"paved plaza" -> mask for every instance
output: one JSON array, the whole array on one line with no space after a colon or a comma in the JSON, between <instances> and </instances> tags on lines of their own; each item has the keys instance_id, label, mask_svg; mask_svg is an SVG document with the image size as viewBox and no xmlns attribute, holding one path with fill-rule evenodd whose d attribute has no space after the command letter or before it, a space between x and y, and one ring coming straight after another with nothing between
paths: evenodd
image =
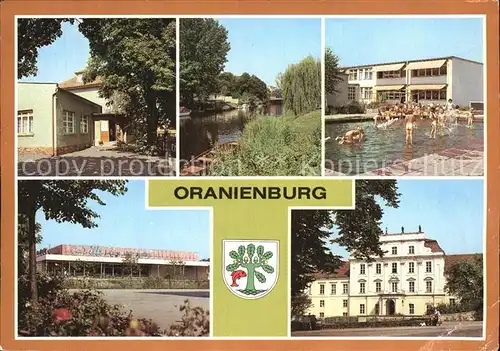
<instances>
[{"instance_id":1,"label":"paved plaza","mask_svg":"<svg viewBox=\"0 0 500 351\"><path fill-rule=\"evenodd\" d=\"M105 149L98 147L91 147L81 151L66 154L59 156L46 158L33 155L19 157L18 170L18 176L129 176L175 176L175 158L165 158L139 155L135 153L113 149Z\"/></svg>"},{"instance_id":2,"label":"paved plaza","mask_svg":"<svg viewBox=\"0 0 500 351\"><path fill-rule=\"evenodd\" d=\"M483 322L475 321L470 322L445 322L439 327L433 327L429 326L384 328L364 328L342 329L326 329L311 331L300 331L292 332L292 337L296 336L311 337L317 336L332 337L420 337L475 337L479 338L482 337L483 327Z\"/></svg>"},{"instance_id":3,"label":"paved plaza","mask_svg":"<svg viewBox=\"0 0 500 351\"><path fill-rule=\"evenodd\" d=\"M133 317L151 319L162 328L165 329L181 320L183 313L178 308L183 305L185 300L188 299L191 307L200 307L206 310L210 310L210 301L209 290L186 290L182 289L174 290L161 289L157 290L141 289L103 289L98 291L102 292L107 303L114 304L124 305L123 310L127 312L132 309Z\"/></svg>"}]
</instances>

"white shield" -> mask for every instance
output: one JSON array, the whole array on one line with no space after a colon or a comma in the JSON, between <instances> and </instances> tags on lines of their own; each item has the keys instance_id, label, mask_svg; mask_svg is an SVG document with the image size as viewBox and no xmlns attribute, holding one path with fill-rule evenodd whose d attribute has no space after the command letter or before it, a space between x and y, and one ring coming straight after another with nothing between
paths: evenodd
<instances>
[{"instance_id":1,"label":"white shield","mask_svg":"<svg viewBox=\"0 0 500 351\"><path fill-rule=\"evenodd\" d=\"M271 240L223 240L223 276L225 284L232 293L237 296L246 299L256 299L261 298L268 294L274 287L278 281L279 261L279 241Z\"/></svg>"}]
</instances>

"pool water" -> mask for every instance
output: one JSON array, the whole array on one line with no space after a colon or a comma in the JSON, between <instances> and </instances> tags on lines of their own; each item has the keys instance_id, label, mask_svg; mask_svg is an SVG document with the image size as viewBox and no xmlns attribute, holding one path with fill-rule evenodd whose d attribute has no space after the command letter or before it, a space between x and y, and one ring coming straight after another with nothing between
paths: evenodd
<instances>
[{"instance_id":1,"label":"pool water","mask_svg":"<svg viewBox=\"0 0 500 351\"><path fill-rule=\"evenodd\" d=\"M449 130L445 130L445 135L436 134L436 139L430 139L430 121L419 120L417 128L413 133L413 146L405 146L405 132L403 124L398 121L385 129L375 128L372 121L353 123L327 123L325 127L325 139L331 137L325 143L325 167L347 175L356 175L387 167L399 160L408 161L412 159L439 152L450 148L465 149L482 149L484 142L484 126L482 122L477 122L469 129L463 121ZM365 134L364 140L361 144L347 145L340 145L334 139L348 131L356 128L359 126L363 127Z\"/></svg>"}]
</instances>

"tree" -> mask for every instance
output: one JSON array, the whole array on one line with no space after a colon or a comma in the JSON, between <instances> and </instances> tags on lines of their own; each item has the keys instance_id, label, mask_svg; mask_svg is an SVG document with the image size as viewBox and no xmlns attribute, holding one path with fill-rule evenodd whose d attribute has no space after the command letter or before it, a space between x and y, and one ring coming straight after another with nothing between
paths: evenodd
<instances>
[{"instance_id":1,"label":"tree","mask_svg":"<svg viewBox=\"0 0 500 351\"><path fill-rule=\"evenodd\" d=\"M41 209L47 220L54 220L59 223L64 222L79 224L86 228L93 228L98 225L93 221L101 216L88 206L88 201L92 200L101 206L106 205L95 191L107 192L115 196L124 194L126 190L125 181L104 180L80 180L76 181L62 180L50 180L32 181L20 180L18 184L18 215L25 220L29 262L28 265L30 285L31 300L33 304L37 303L38 298L36 278L36 250L37 236L36 213Z\"/></svg>"},{"instance_id":2,"label":"tree","mask_svg":"<svg viewBox=\"0 0 500 351\"><path fill-rule=\"evenodd\" d=\"M230 49L230 45L228 41L228 33L225 27L220 24L217 20L209 18L186 18L180 20L179 46L180 68L180 92L181 100L184 104L189 106L193 104L195 96L199 98L205 98L209 95L217 92L219 76L223 70L224 66L227 61L227 54Z\"/></svg>"},{"instance_id":3,"label":"tree","mask_svg":"<svg viewBox=\"0 0 500 351\"><path fill-rule=\"evenodd\" d=\"M37 61L39 49L49 45L56 41L62 34L61 26L63 22L68 22L73 23L74 19L60 19L38 18L19 18L17 24L18 56L18 79L25 77L37 75Z\"/></svg>"},{"instance_id":4,"label":"tree","mask_svg":"<svg viewBox=\"0 0 500 351\"><path fill-rule=\"evenodd\" d=\"M228 255L234 260L234 262L226 266L226 271L230 272L234 272L240 267L246 268L247 274L247 283L246 287L242 292L249 295L261 292L255 288L255 278L261 283L265 283L266 279L265 275L256 269L261 268L266 273L270 274L274 273L274 268L268 264L268 260L273 257L273 253L270 251L264 252L264 247L260 244L256 249L254 244L250 244L246 247L242 245L238 247L238 251L231 250ZM254 256L256 252L257 256Z\"/></svg>"},{"instance_id":5,"label":"tree","mask_svg":"<svg viewBox=\"0 0 500 351\"><path fill-rule=\"evenodd\" d=\"M118 18L86 18L80 23L79 28L89 41L91 58L84 76L85 81L92 81L98 77L103 81L100 90L100 96L109 99L117 93L124 95L129 116L133 116L132 120L145 135L145 147L154 150L157 140L157 131L159 127L165 128L176 120L175 86L176 78L176 19L168 18L138 19ZM138 140L144 143L144 135L138 135ZM141 129L141 124L146 127Z\"/></svg>"},{"instance_id":6,"label":"tree","mask_svg":"<svg viewBox=\"0 0 500 351\"><path fill-rule=\"evenodd\" d=\"M483 263L483 257L479 253L470 258L462 260L456 262L446 269L446 279L445 290L451 295L457 297L463 306L467 306L470 310L474 310L479 317L482 317L484 292Z\"/></svg>"},{"instance_id":7,"label":"tree","mask_svg":"<svg viewBox=\"0 0 500 351\"><path fill-rule=\"evenodd\" d=\"M338 88L338 84L343 81L342 72L339 68L339 59L333 52L331 48L326 48L325 55L325 92L328 94L335 94L339 92Z\"/></svg>"},{"instance_id":8,"label":"tree","mask_svg":"<svg viewBox=\"0 0 500 351\"><path fill-rule=\"evenodd\" d=\"M140 266L138 262L139 258L139 255L135 253L127 252L127 254L126 252L122 261L124 267L124 271L132 277L134 273L135 272L139 272L140 270Z\"/></svg>"},{"instance_id":9,"label":"tree","mask_svg":"<svg viewBox=\"0 0 500 351\"><path fill-rule=\"evenodd\" d=\"M289 112L297 116L302 115L320 109L321 105L321 65L320 60L318 60L310 56L304 59L300 62L296 64L290 65L280 77L280 81L284 102L284 109Z\"/></svg>"},{"instance_id":10,"label":"tree","mask_svg":"<svg viewBox=\"0 0 500 351\"><path fill-rule=\"evenodd\" d=\"M298 210L292 211L291 221L292 233L291 293L292 299L292 309L301 310L300 305L304 305L302 293L314 279L314 273L334 273L340 266L342 262L340 257L332 254L326 245L333 244L343 246L355 257L359 259L371 260L375 256L383 257L384 253L381 248L379 239L383 232L380 227L383 210L378 201L382 198L386 206L397 208L399 204L399 195L396 180L357 180L355 184L355 202L356 206L354 210L339 210L335 211L315 210ZM336 237L332 237L332 230L336 227L338 232Z\"/></svg>"}]
</instances>

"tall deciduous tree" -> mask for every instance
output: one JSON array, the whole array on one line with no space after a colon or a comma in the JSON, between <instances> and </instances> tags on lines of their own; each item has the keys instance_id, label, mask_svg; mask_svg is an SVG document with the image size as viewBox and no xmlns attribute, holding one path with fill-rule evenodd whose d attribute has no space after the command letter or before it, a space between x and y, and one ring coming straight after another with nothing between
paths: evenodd
<instances>
[{"instance_id":1,"label":"tall deciduous tree","mask_svg":"<svg viewBox=\"0 0 500 351\"><path fill-rule=\"evenodd\" d=\"M338 84L343 80L341 71L339 67L339 59L333 52L331 48L326 48L325 55L325 92L328 94L335 94L339 92L338 88Z\"/></svg>"},{"instance_id":2,"label":"tall deciduous tree","mask_svg":"<svg viewBox=\"0 0 500 351\"><path fill-rule=\"evenodd\" d=\"M117 93L124 95L129 108L135 111L134 117L136 124L145 123L146 143L147 147L152 148L156 143L158 127L163 127L175 121L176 102L175 96L176 68L176 19L168 18L140 19L127 19L93 18L83 20L79 26L80 30L89 40L91 58L85 76L85 80L93 80L99 76L103 81L99 94L106 98L110 98Z\"/></svg>"},{"instance_id":3,"label":"tall deciduous tree","mask_svg":"<svg viewBox=\"0 0 500 351\"><path fill-rule=\"evenodd\" d=\"M124 194L126 190L125 181L118 181L82 180L76 181L60 180L24 181L18 181L18 215L20 219L25 219L25 232L21 235L26 235L28 247L30 290L32 303L37 303L38 297L36 279L36 248L38 227L35 220L37 211L42 210L46 219L50 219L60 223L67 222L79 224L85 228L93 228L98 225L93 221L100 216L87 205L90 199L101 205L105 205L97 191L106 192L116 196Z\"/></svg>"},{"instance_id":4,"label":"tall deciduous tree","mask_svg":"<svg viewBox=\"0 0 500 351\"><path fill-rule=\"evenodd\" d=\"M354 210L327 211L323 210L297 210L292 212L292 249L291 280L292 310L301 311L307 304L304 300L304 290L314 279L314 274L319 272L334 273L341 265L341 258L330 251L327 245L332 244L340 245L348 250L354 257L369 260L376 256L382 257L384 253L381 248L379 239L383 232L380 227L383 214L383 210L378 201L382 199L386 206L397 208L399 204L399 195L396 180L357 180L355 187L355 202L356 206ZM332 230L336 226L338 236L333 237Z\"/></svg>"},{"instance_id":5,"label":"tall deciduous tree","mask_svg":"<svg viewBox=\"0 0 500 351\"><path fill-rule=\"evenodd\" d=\"M311 56L304 58L301 62L289 66L286 70L280 77L281 88L283 93L284 105L285 110L292 113L297 116L302 115L317 110L321 108L321 65L320 60L318 60Z\"/></svg>"},{"instance_id":6,"label":"tall deciduous tree","mask_svg":"<svg viewBox=\"0 0 500 351\"><path fill-rule=\"evenodd\" d=\"M483 259L482 255L478 254L468 259L461 260L456 262L446 269L446 281L445 290L451 295L457 297L462 305L468 307L473 310L482 317L484 293L484 274Z\"/></svg>"},{"instance_id":7,"label":"tall deciduous tree","mask_svg":"<svg viewBox=\"0 0 500 351\"><path fill-rule=\"evenodd\" d=\"M39 49L49 45L56 41L62 34L61 26L63 22L69 22L73 23L73 19L47 18L19 18L17 24L18 56L18 79L25 77L37 75L37 62Z\"/></svg>"},{"instance_id":8,"label":"tall deciduous tree","mask_svg":"<svg viewBox=\"0 0 500 351\"><path fill-rule=\"evenodd\" d=\"M224 66L227 61L227 54L230 49L230 45L228 41L228 33L225 27L220 24L217 20L208 18L186 18L180 20L180 31L179 36L180 54L180 89L181 101L187 105L193 105L194 97L205 98L213 93L217 93L218 82L219 76L223 70Z\"/></svg>"}]
</instances>

